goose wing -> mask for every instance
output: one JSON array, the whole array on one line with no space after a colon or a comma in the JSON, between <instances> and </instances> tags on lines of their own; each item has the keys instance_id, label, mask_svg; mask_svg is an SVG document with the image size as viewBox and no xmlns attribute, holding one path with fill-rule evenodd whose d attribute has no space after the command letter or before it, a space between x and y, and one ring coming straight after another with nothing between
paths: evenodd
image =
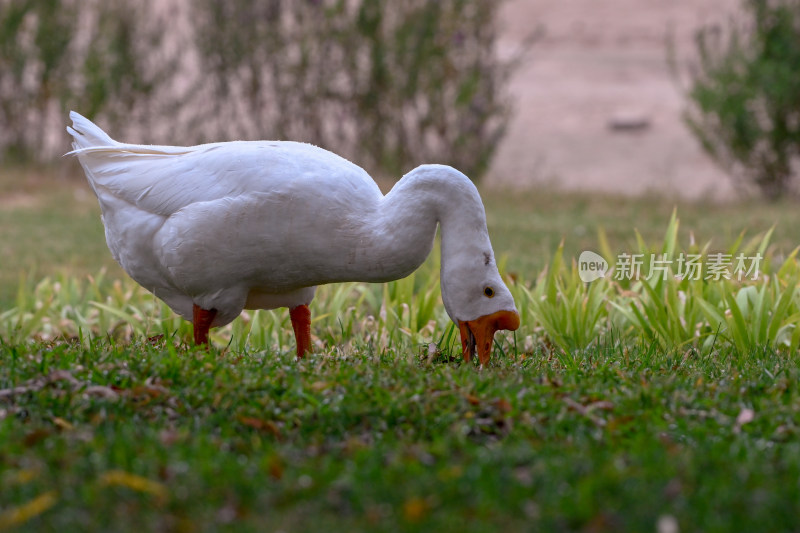
<instances>
[{"instance_id":1,"label":"goose wing","mask_svg":"<svg viewBox=\"0 0 800 533\"><path fill-rule=\"evenodd\" d=\"M298 181L310 181L302 185L315 195L322 184L336 182L337 186L380 194L378 187L363 169L341 157L310 144L280 141L243 141L207 144L189 147L127 144L116 142L89 120L72 112L73 126L66 128L74 138L72 154L77 155L95 192L100 196L106 192L154 215L169 216L192 204L236 197L246 193L278 193L290 189L298 191Z\"/></svg>"}]
</instances>

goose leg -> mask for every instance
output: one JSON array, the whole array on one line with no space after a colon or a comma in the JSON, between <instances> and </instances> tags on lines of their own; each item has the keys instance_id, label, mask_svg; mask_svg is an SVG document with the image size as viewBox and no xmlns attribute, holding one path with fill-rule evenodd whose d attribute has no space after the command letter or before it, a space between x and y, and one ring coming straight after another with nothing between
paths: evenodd
<instances>
[{"instance_id":1,"label":"goose leg","mask_svg":"<svg viewBox=\"0 0 800 533\"><path fill-rule=\"evenodd\" d=\"M311 347L310 332L310 320L311 314L308 305L304 304L290 309L290 316L296 340L297 352L298 359L302 358L306 352L310 352Z\"/></svg>"},{"instance_id":2,"label":"goose leg","mask_svg":"<svg viewBox=\"0 0 800 533\"><path fill-rule=\"evenodd\" d=\"M193 321L194 341L196 345L208 344L208 334L212 323L217 313L217 310L213 308L209 310L204 309L193 303Z\"/></svg>"}]
</instances>

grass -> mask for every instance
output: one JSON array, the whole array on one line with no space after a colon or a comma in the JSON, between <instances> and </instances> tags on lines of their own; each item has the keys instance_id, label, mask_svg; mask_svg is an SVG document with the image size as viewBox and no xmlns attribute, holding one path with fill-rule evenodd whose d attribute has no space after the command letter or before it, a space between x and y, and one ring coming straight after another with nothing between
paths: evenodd
<instances>
[{"instance_id":1,"label":"grass","mask_svg":"<svg viewBox=\"0 0 800 533\"><path fill-rule=\"evenodd\" d=\"M567 263L585 249L597 249L598 228L604 228L612 250L629 251L636 249L634 228L648 241L661 238L673 208L677 205L682 224L680 242L688 242L690 233L705 240L711 239L714 248L726 246L735 240L743 229L755 234L776 226L772 239L775 255L788 255L800 242L800 211L791 201L773 205L745 201L721 205L704 202L671 202L659 197L631 198L601 194L566 194L550 190L509 192L487 189L482 192L495 254L506 259L508 271L530 280L547 264L562 240ZM97 204L76 163L70 160L67 169L7 169L0 172L0 249L4 261L0 270L0 308L12 305L21 273L32 279L63 273L76 276L94 275L104 267L112 278L125 277L107 250Z\"/></svg>"},{"instance_id":2,"label":"grass","mask_svg":"<svg viewBox=\"0 0 800 533\"><path fill-rule=\"evenodd\" d=\"M644 340L670 353L690 350L707 355L731 345L742 353L763 346L794 354L800 344L800 268L796 250L782 259L769 250L772 230L746 240L741 236L725 250L730 257L760 255L759 276L740 279L729 273L716 279L709 264L708 245L681 247L678 239L680 223L674 212L659 243L647 243L637 234L637 250L642 255L659 254L673 259L693 252L705 268L696 275L678 276L679 266L667 264L664 274L648 278L617 280L614 274L584 284L575 263L565 262L563 244L558 247L549 264L535 280L508 278L509 288L520 312L522 325L516 332L499 334L495 339L498 352L529 353L539 343L566 355L606 341L629 347ZM192 338L190 325L132 281L108 280L104 274L82 280L67 276L45 278L34 285L21 285L13 308L0 313L0 336L12 343L73 339L85 344L95 337L109 337L121 340L159 335L177 342ZM441 304L436 253L422 268L407 278L380 285L345 283L322 286L312 304L312 339L317 349L350 353L360 341L378 351L452 351L458 334ZM249 350L280 350L292 344L293 335L284 310L246 312L229 326L212 331L212 341L237 353ZM613 256L606 239L601 239L600 248L608 258Z\"/></svg>"},{"instance_id":3,"label":"grass","mask_svg":"<svg viewBox=\"0 0 800 533\"><path fill-rule=\"evenodd\" d=\"M105 244L104 231L99 216L99 207L93 194L86 184L70 174L58 174L51 170L15 169L0 172L0 239L0 256L2 260L0 271L0 310L12 303L21 276L34 279L59 273L81 276L94 274L103 266L120 278L123 274L110 255Z\"/></svg>"},{"instance_id":4,"label":"grass","mask_svg":"<svg viewBox=\"0 0 800 533\"><path fill-rule=\"evenodd\" d=\"M3 268L0 272L0 320L19 321L0 341L0 528L24 531L363 531L644 531L667 531L676 522L682 531L778 531L795 529L800 505L800 406L798 354L800 311L797 261L790 253L800 241L799 211L792 206L685 204L678 207L681 223L669 222L672 206L655 199L486 191L484 198L496 253L507 257L506 269L528 282L511 284L523 317L523 329L499 343L489 369L462 364L454 330L433 298L438 292L435 263L426 264L416 277L381 286L341 285L321 288L314 307L318 354L295 362L285 315L260 312L215 335L218 347L207 351L185 347L186 326L120 277L105 247L96 204L81 182L44 172L16 171L0 175ZM775 223L768 249L770 278L747 284L680 281L582 284L571 264L581 250L664 250L672 254L713 238L710 250L731 250L741 229L749 229L757 248ZM106 280L85 281L104 265ZM598 242L598 228L603 227L609 245ZM166 334L148 341L142 332Z\"/></svg>"},{"instance_id":5,"label":"grass","mask_svg":"<svg viewBox=\"0 0 800 533\"><path fill-rule=\"evenodd\" d=\"M776 226L771 240L776 256L787 256L800 242L800 209L789 200L772 204L744 200L723 204L701 201L674 201L655 196L636 198L598 193L562 193L546 189L541 191L529 190L519 191L487 190L482 192L492 243L498 256L507 255L509 271L520 273L525 279L531 279L547 264L563 239L566 262L577 258L582 250L598 250L598 230L603 229L614 252L634 252L637 248L634 230L638 230L646 241L651 242L662 238L672 211L676 208L681 221L679 242L688 243L692 234L700 241L712 240L712 250L721 251L735 241L743 230L752 235Z\"/></svg>"},{"instance_id":6,"label":"grass","mask_svg":"<svg viewBox=\"0 0 800 533\"><path fill-rule=\"evenodd\" d=\"M141 531L145 530L328 531L524 531L654 531L657 521L675 519L683 531L777 531L795 528L800 505L799 392L797 358L765 350L742 354L732 351L713 358L668 355L643 345L623 353L604 345L560 359L539 351L528 357L505 357L485 372L444 358L433 361L396 352L372 353L365 347L348 356L317 355L298 363L288 354L257 352L238 355L136 343L120 345L96 340L88 349L63 343L26 348L4 345L0 351L2 400L0 479L4 488L0 524L8 526L32 502L44 507L19 525L24 531Z\"/></svg>"}]
</instances>

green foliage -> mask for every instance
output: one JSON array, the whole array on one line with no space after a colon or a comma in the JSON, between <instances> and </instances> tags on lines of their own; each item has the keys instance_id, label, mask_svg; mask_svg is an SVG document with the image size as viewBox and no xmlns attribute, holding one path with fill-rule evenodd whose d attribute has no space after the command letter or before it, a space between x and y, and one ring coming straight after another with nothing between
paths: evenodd
<instances>
[{"instance_id":1,"label":"green foliage","mask_svg":"<svg viewBox=\"0 0 800 533\"><path fill-rule=\"evenodd\" d=\"M655 279L580 281L556 239L544 273L509 283L524 323L516 335L499 336L491 367L480 371L461 362L458 335L441 308L435 257L412 277L385 285L339 284L320 288L312 310L316 353L296 362L286 311L247 313L224 330L214 330L211 350L186 347L191 327L130 280L72 275L22 278L13 308L0 310L0 529L18 531L282 530L287 531L647 531L675 521L683 531L784 531L796 527L800 498L800 369L797 346L800 272L796 251L783 256L773 242L792 223L750 237L733 234L732 243L682 242L677 214L664 231L642 226L631 247L601 231L598 248L611 264L618 248L631 252L668 254L763 253L760 278L724 280ZM722 235L733 214L703 208L700 224L715 220L703 233ZM28 215L22 236L34 235L43 212L14 210L10 221ZM643 209L655 219L666 218L657 205ZM776 220L777 209L751 217Z\"/></svg>"},{"instance_id":2,"label":"green foliage","mask_svg":"<svg viewBox=\"0 0 800 533\"><path fill-rule=\"evenodd\" d=\"M742 25L732 23L724 33L717 27L705 27L695 34L700 65L694 73L689 95L691 106L686 115L687 122L708 153L727 170L741 184L755 185L765 197L775 200L790 190L800 148L800 79L796 74L800 58L800 3L796 0L745 0L746 20Z\"/></svg>"},{"instance_id":3,"label":"green foliage","mask_svg":"<svg viewBox=\"0 0 800 533\"><path fill-rule=\"evenodd\" d=\"M102 272L97 276L82 280L67 276L46 277L34 285L22 278L14 307L0 313L0 338L13 343L23 343L30 339L46 340L67 339L87 344L95 337L107 337L129 342L141 336L181 341L192 337L191 324L178 317L162 302L131 281L107 280ZM416 275L381 285L345 283L320 287L311 306L313 340L318 350L350 353L355 345L367 345L377 352L404 349L412 354L420 352L448 327L449 321L440 302L438 276L433 263L426 265L425 284L414 290ZM211 341L239 352L251 350L291 351L294 339L287 312L276 311L247 311L229 326L212 330ZM449 351L458 339L453 338L445 347Z\"/></svg>"},{"instance_id":4,"label":"green foliage","mask_svg":"<svg viewBox=\"0 0 800 533\"><path fill-rule=\"evenodd\" d=\"M0 527L17 531L154 531L163 529L193 531L531 531L653 531L662 520L677 522L682 531L792 531L800 509L799 376L797 356L760 348L744 353L723 348L715 357L670 353L639 344L624 350L609 344L595 345L563 361L542 351L495 361L492 368L479 372L464 364L406 357L404 351L375 352L362 344L346 355L326 352L297 362L291 352L253 351L237 354L143 342L123 343L99 338L83 346L73 343L0 344Z\"/></svg>"},{"instance_id":5,"label":"green foliage","mask_svg":"<svg viewBox=\"0 0 800 533\"><path fill-rule=\"evenodd\" d=\"M455 166L476 180L482 175L504 131L510 109L505 86L513 64L498 60L495 49L495 21L501 3L491 0L380 0L300 2L253 2L242 0L223 2L202 1L193 12L195 43L212 96L207 114L197 113L198 124L216 126L215 136L294 139L311 142L353 158L368 169L394 177L420 163L435 161Z\"/></svg>"},{"instance_id":6,"label":"green foliage","mask_svg":"<svg viewBox=\"0 0 800 533\"><path fill-rule=\"evenodd\" d=\"M768 249L773 229L746 240L743 232L723 253L732 258L730 270L734 270L735 257L760 257L757 275L727 271L717 276L710 270L714 255L711 243L680 248L678 215L674 211L662 241L649 244L637 232L638 254L650 260L667 259L669 266L662 272L652 271L646 262L637 278L621 278L614 272L589 284L580 280L576 263L565 265L561 244L545 270L532 282L507 279L520 312L522 325L516 333L497 334L497 357L533 352L539 344L559 356L573 357L574 353L603 343L631 347L643 342L668 353L695 352L710 355L724 348L747 352L763 347L794 354L800 345L800 266L796 250L777 263ZM347 354L364 345L378 354L397 349L412 356L419 353L457 355L459 338L441 303L436 256L411 277L381 285L350 283L320 287L312 306L312 332L317 350ZM11 343L69 338L88 343L97 336L130 341L136 338L158 336L179 341L191 338L191 327L133 281L106 281L103 275L82 281L71 277L45 278L35 285L22 281L15 307L0 314L0 337ZM250 350L292 351L293 335L287 313L279 310L247 312L226 328L212 330L211 341L240 353ZM679 259L694 253L703 269L694 275L683 269ZM614 256L601 232L601 249L612 265Z\"/></svg>"},{"instance_id":7,"label":"green foliage","mask_svg":"<svg viewBox=\"0 0 800 533\"><path fill-rule=\"evenodd\" d=\"M522 286L523 306L530 308L520 318L540 323L548 340L553 343L562 351L566 353L586 348L596 341L608 326L607 300L613 287L607 279L601 278L587 285L581 281L575 263L568 270L563 263L563 242L557 250L547 270L540 275L534 288L530 292Z\"/></svg>"}]
</instances>

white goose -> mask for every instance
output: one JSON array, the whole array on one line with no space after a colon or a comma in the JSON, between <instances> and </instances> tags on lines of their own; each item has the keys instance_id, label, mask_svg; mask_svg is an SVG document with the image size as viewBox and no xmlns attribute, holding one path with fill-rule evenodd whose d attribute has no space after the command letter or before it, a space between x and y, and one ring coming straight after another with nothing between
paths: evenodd
<instances>
[{"instance_id":1,"label":"white goose","mask_svg":"<svg viewBox=\"0 0 800 533\"><path fill-rule=\"evenodd\" d=\"M446 311L460 329L464 358L469 361L476 349L481 363L488 363L496 330L516 330L520 320L512 297L497 270L487 230L484 208L476 188L466 176L449 166L423 165L406 174L385 197L365 170L332 153L312 145L293 142L243 141L207 144L190 147L136 145L116 142L91 121L72 111L72 126L66 129L74 138L72 154L76 154L101 205L107 243L115 260L136 281L193 324L195 343L208 343L208 328L228 324L245 309L289 308L299 357L311 349L309 305L319 284L347 281L384 282L404 277L419 267L432 249L438 222L441 226L441 292Z\"/></svg>"}]
</instances>

